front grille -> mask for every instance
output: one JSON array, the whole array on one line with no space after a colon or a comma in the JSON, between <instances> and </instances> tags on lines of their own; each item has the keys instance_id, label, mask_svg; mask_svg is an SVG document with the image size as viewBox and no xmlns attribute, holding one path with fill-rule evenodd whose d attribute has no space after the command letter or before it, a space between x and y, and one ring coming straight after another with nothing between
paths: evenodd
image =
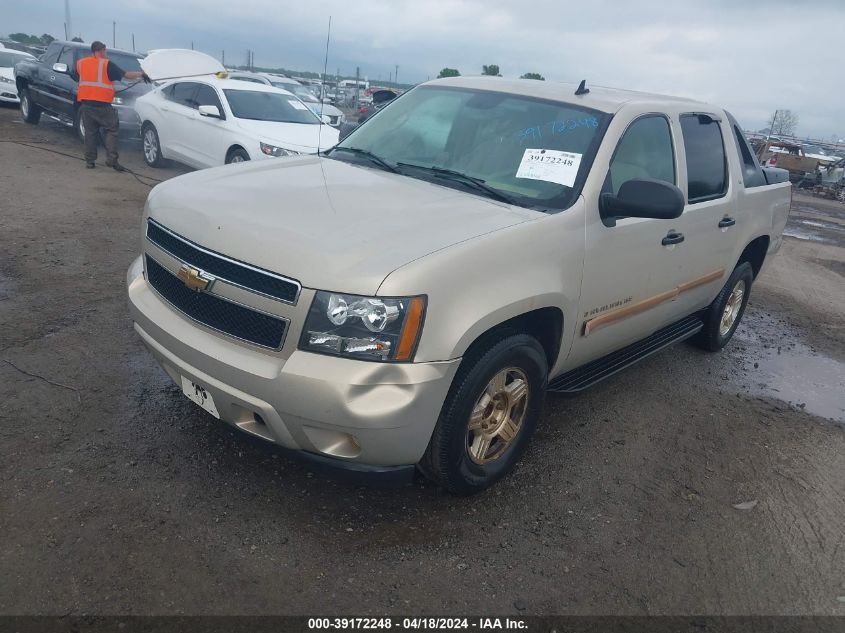
<instances>
[{"instance_id":1,"label":"front grille","mask_svg":"<svg viewBox=\"0 0 845 633\"><path fill-rule=\"evenodd\" d=\"M282 344L287 326L287 321L280 317L271 316L204 292L196 292L190 289L176 276L147 255L146 260L147 280L160 295L177 309L189 317L211 328L242 340L272 349L279 349Z\"/></svg>"},{"instance_id":2,"label":"front grille","mask_svg":"<svg viewBox=\"0 0 845 633\"><path fill-rule=\"evenodd\" d=\"M301 285L297 282L210 251L172 232L150 219L147 226L147 237L151 242L178 259L221 280L278 300L292 304L296 303Z\"/></svg>"}]
</instances>

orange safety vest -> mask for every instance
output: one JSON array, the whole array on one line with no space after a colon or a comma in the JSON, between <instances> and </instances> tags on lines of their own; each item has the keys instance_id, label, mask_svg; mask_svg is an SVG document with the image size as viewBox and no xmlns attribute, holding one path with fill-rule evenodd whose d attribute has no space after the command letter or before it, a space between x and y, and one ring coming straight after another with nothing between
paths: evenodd
<instances>
[{"instance_id":1,"label":"orange safety vest","mask_svg":"<svg viewBox=\"0 0 845 633\"><path fill-rule=\"evenodd\" d=\"M77 61L77 72L79 76L79 83L77 95L77 101L85 100L112 103L115 92L113 83L108 77L107 68L109 59L90 56Z\"/></svg>"}]
</instances>

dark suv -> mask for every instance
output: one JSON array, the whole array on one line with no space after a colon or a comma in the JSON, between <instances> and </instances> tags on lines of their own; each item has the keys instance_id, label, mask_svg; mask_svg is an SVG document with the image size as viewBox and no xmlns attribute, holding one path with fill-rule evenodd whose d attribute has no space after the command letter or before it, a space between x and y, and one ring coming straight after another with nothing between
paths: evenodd
<instances>
[{"instance_id":1,"label":"dark suv","mask_svg":"<svg viewBox=\"0 0 845 633\"><path fill-rule=\"evenodd\" d=\"M80 138L84 139L84 129L79 116L76 98L78 83L71 76L78 60L91 54L89 44L71 42L53 41L39 59L28 59L15 64L15 81L21 101L21 114L25 121L32 124L38 124L42 113L68 126L73 126ZM140 120L133 107L135 99L149 91L150 87L142 82L115 82L116 95L113 104L118 112L121 135L136 138L140 137ZM144 56L133 52L108 49L108 58L125 71L140 71L138 60Z\"/></svg>"}]
</instances>

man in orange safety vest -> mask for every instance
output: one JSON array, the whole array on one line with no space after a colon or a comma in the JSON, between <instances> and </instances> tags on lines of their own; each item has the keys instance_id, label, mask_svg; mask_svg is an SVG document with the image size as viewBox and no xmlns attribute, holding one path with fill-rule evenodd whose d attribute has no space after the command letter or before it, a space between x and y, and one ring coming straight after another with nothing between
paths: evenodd
<instances>
[{"instance_id":1,"label":"man in orange safety vest","mask_svg":"<svg viewBox=\"0 0 845 633\"><path fill-rule=\"evenodd\" d=\"M104 129L107 157L106 164L117 171L125 171L118 161L117 136L119 121L117 113L111 105L115 95L114 82L124 79L142 79L149 83L149 78L141 71L124 71L113 62L109 61L106 54L106 45L99 41L94 41L91 46L92 55L81 59L77 63L74 79L78 79L77 100L80 104L80 116L84 131L86 167L94 169L97 156L97 145L100 129Z\"/></svg>"}]
</instances>

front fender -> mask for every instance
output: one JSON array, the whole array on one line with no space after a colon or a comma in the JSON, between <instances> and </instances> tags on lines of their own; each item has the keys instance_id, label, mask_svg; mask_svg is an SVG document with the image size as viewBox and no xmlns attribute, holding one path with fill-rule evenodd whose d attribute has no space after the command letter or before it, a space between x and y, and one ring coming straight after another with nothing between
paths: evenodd
<instances>
[{"instance_id":1,"label":"front fender","mask_svg":"<svg viewBox=\"0 0 845 633\"><path fill-rule=\"evenodd\" d=\"M581 198L572 207L558 214L534 214L525 222L459 243L410 263L389 274L377 291L380 296L428 295L425 323L415 360L421 362L460 358L477 338L503 322L540 308L554 307L562 311L564 320L559 359L565 357L571 344L577 311L584 257L585 206Z\"/></svg>"}]
</instances>

